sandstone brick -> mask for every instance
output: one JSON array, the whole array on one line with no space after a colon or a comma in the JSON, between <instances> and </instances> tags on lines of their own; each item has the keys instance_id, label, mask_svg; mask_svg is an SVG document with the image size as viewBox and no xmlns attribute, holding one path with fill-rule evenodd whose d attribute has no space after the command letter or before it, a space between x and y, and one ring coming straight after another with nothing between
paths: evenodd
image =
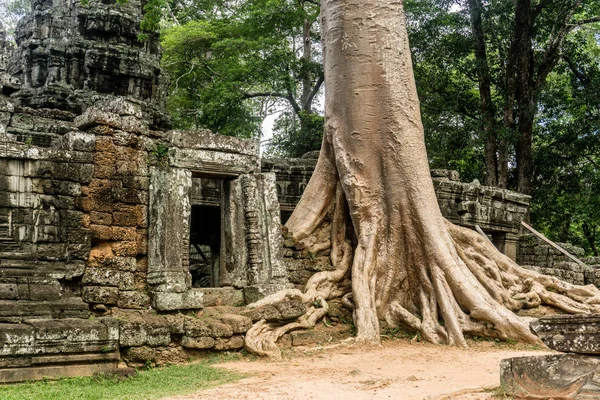
<instances>
[{"instance_id":1,"label":"sandstone brick","mask_svg":"<svg viewBox=\"0 0 600 400\"><path fill-rule=\"evenodd\" d=\"M91 224L100 225L111 225L113 222L113 216L109 213L104 213L95 211L91 211L89 215L90 221Z\"/></svg>"},{"instance_id":2,"label":"sandstone brick","mask_svg":"<svg viewBox=\"0 0 600 400\"><path fill-rule=\"evenodd\" d=\"M231 327L234 334L246 333L252 326L252 320L248 317L236 314L223 314L218 317L223 323L228 325Z\"/></svg>"},{"instance_id":3,"label":"sandstone brick","mask_svg":"<svg viewBox=\"0 0 600 400\"><path fill-rule=\"evenodd\" d=\"M113 239L113 232L112 228L108 226L91 224L90 227L91 234L93 239L98 240L108 241Z\"/></svg>"},{"instance_id":4,"label":"sandstone brick","mask_svg":"<svg viewBox=\"0 0 600 400\"><path fill-rule=\"evenodd\" d=\"M240 349L244 347L244 337L238 335L228 338L216 338L214 349L217 350L233 350Z\"/></svg>"},{"instance_id":5,"label":"sandstone brick","mask_svg":"<svg viewBox=\"0 0 600 400\"><path fill-rule=\"evenodd\" d=\"M83 293L82 297L85 302L89 303L106 304L108 305L117 304L118 298L118 288L114 287L87 286L86 286L83 289Z\"/></svg>"},{"instance_id":6,"label":"sandstone brick","mask_svg":"<svg viewBox=\"0 0 600 400\"><path fill-rule=\"evenodd\" d=\"M183 336L182 340L181 345L186 348L203 349L209 349L214 347L216 342L214 338L206 336L204 337L195 337Z\"/></svg>"},{"instance_id":7,"label":"sandstone brick","mask_svg":"<svg viewBox=\"0 0 600 400\"><path fill-rule=\"evenodd\" d=\"M136 233L136 229L132 227L124 227L112 226L112 239L122 241L136 241L137 237Z\"/></svg>"},{"instance_id":8,"label":"sandstone brick","mask_svg":"<svg viewBox=\"0 0 600 400\"><path fill-rule=\"evenodd\" d=\"M111 243L112 250L116 256L127 257L134 257L138 254L137 249L138 249L136 241L120 241Z\"/></svg>"},{"instance_id":9,"label":"sandstone brick","mask_svg":"<svg viewBox=\"0 0 600 400\"><path fill-rule=\"evenodd\" d=\"M136 214L133 213L115 212L112 215L112 220L114 221L114 225L119 226L129 227L133 227L137 226L138 218Z\"/></svg>"}]
</instances>

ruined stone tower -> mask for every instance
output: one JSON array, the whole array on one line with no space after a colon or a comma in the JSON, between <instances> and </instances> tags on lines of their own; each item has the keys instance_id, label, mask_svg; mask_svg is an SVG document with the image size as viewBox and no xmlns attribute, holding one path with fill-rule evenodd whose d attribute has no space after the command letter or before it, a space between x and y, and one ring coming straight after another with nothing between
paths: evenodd
<instances>
[{"instance_id":1,"label":"ruined stone tower","mask_svg":"<svg viewBox=\"0 0 600 400\"><path fill-rule=\"evenodd\" d=\"M12 97L18 105L35 108L57 109L79 114L91 105L114 96L121 96L139 100L143 106L143 110L152 126L159 126L166 122L163 112L165 101L165 80L160 69L160 49L155 35L151 35L143 42L138 39L142 6L140 0L130 0L122 5L116 5L114 1L91 1L84 6L80 0L32 0L32 11L19 22L15 36L17 47L8 69L9 74L20 80L20 88Z\"/></svg>"}]
</instances>

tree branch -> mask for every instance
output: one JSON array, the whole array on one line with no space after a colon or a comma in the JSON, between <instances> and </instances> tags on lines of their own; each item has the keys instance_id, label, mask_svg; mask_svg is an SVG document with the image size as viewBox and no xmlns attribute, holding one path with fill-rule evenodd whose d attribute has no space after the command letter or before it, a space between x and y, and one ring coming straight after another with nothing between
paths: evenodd
<instances>
[{"instance_id":1,"label":"tree branch","mask_svg":"<svg viewBox=\"0 0 600 400\"><path fill-rule=\"evenodd\" d=\"M291 94L287 94L279 92L259 92L255 93L242 93L242 99L248 99L262 97L274 97L284 99L288 101L296 113L300 113L301 109L296 101Z\"/></svg>"},{"instance_id":2,"label":"tree branch","mask_svg":"<svg viewBox=\"0 0 600 400\"><path fill-rule=\"evenodd\" d=\"M577 21L574 23L566 25L571 28L573 28L584 25L592 23L600 22L600 16L596 16L598 17L594 17Z\"/></svg>"},{"instance_id":3,"label":"tree branch","mask_svg":"<svg viewBox=\"0 0 600 400\"><path fill-rule=\"evenodd\" d=\"M319 77L312 90L307 99L307 104L312 104L314 97L315 97L324 81L324 73L321 73Z\"/></svg>"}]
</instances>

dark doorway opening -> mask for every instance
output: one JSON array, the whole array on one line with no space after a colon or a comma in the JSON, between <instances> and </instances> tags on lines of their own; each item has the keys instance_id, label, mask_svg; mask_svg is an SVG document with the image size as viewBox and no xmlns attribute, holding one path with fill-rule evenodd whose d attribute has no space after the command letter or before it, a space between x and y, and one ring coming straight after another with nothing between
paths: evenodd
<instances>
[{"instance_id":1,"label":"dark doorway opening","mask_svg":"<svg viewBox=\"0 0 600 400\"><path fill-rule=\"evenodd\" d=\"M280 213L281 224L284 225L292 214L293 212L293 210L286 210L282 209L281 208Z\"/></svg>"},{"instance_id":2,"label":"dark doorway opening","mask_svg":"<svg viewBox=\"0 0 600 400\"><path fill-rule=\"evenodd\" d=\"M200 287L220 287L220 255L221 233L221 210L219 206L193 205L192 209L190 227L190 273L192 277L192 286L197 288Z\"/></svg>"}]
</instances>

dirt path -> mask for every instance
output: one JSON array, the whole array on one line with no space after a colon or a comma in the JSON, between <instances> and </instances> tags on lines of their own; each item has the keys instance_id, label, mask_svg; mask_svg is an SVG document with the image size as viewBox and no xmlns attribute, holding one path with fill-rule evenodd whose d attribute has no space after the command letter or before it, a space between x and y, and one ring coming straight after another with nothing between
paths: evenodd
<instances>
[{"instance_id":1,"label":"dirt path","mask_svg":"<svg viewBox=\"0 0 600 400\"><path fill-rule=\"evenodd\" d=\"M499 386L499 361L504 358L526 355L542 354L544 352L527 350L521 346L512 346L490 342L471 342L467 349L411 342L407 340L384 341L381 347L370 348L348 347L347 346L307 352L300 350L288 353L283 362L271 362L263 360L226 362L217 366L240 372L248 376L240 381L213 389L170 399L208 399L212 400L231 399L265 400L278 399L292 400L317 399L338 399L351 400L374 399L436 399L441 395L470 388L495 387ZM444 398L455 400L480 400L492 398L490 394L481 393L468 395L458 395Z\"/></svg>"}]
</instances>

